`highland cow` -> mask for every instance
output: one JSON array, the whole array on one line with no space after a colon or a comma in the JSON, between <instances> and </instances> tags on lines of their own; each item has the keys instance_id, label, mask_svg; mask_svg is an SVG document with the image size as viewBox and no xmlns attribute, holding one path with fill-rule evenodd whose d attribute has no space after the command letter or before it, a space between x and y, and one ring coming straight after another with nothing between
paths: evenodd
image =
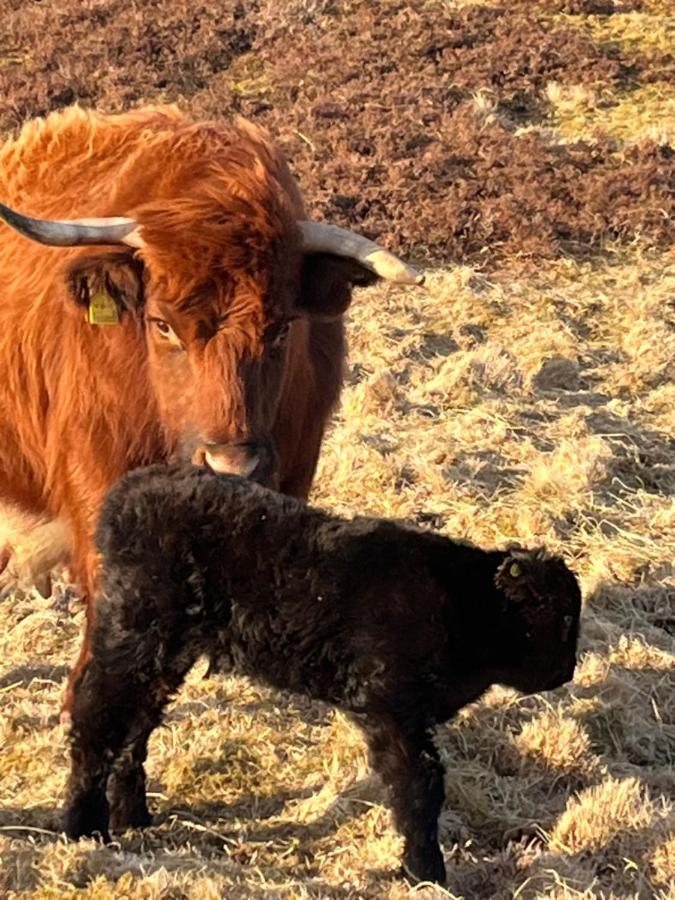
<instances>
[{"instance_id":1,"label":"highland cow","mask_svg":"<svg viewBox=\"0 0 675 900\"><path fill-rule=\"evenodd\" d=\"M262 130L249 123L193 122L171 105L107 116L75 107L26 124L19 135L0 146L0 392L0 586L34 582L48 593L50 568L65 560L86 597L96 594L97 561L92 539L105 492L126 472L140 465L190 459L216 470L248 476L294 496L307 497L326 424L340 393L345 355L342 317L350 302L352 286L387 279L411 284L423 277L368 239L326 223L309 221L298 188L279 149ZM75 673L88 655L87 634Z\"/></svg>"},{"instance_id":2,"label":"highland cow","mask_svg":"<svg viewBox=\"0 0 675 900\"><path fill-rule=\"evenodd\" d=\"M555 689L573 677L581 600L577 580L561 560L538 550L485 550L386 520L361 517L346 521L239 478L192 467L155 467L131 473L109 493L96 536L104 570L92 639L92 655L75 684L71 741L72 761L65 826L70 838L99 833L108 841L109 831L149 824L143 765L149 736L161 720L163 709L197 659L204 654L219 667L332 704L353 718L363 730L374 767L390 790L395 821L405 840L403 867L412 879L444 882L445 870L436 830L443 797L443 772L431 732L496 682L527 692Z\"/></svg>"}]
</instances>

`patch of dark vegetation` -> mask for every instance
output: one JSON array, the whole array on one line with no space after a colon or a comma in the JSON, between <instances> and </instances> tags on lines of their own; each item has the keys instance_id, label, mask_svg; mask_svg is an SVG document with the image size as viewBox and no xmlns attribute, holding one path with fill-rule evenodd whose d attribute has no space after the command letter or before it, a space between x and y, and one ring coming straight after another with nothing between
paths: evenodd
<instances>
[{"instance_id":1,"label":"patch of dark vegetation","mask_svg":"<svg viewBox=\"0 0 675 900\"><path fill-rule=\"evenodd\" d=\"M671 63L597 43L576 27L554 26L538 18L542 13L559 12L608 14L619 11L619 3L584 0L449 8L440 3L413 4L392 0L385 8L368 0L292 0L282 5L265 0L245 4L231 0L148 2L140 9L116 0L83 6L78 0L46 0L38 4L13 4L4 17L6 55L0 54L0 132L74 101L110 112L145 102L180 101L197 116L225 118L239 112L267 127L284 146L314 215L360 231L415 259L460 260L490 266L509 254L522 260L597 253L608 239L664 246L675 239L672 195L675 161L672 148L649 143L622 149L607 139L561 146L550 143L545 131L516 132L519 124L542 124L548 111L547 84L582 84L606 93L662 78ZM621 3L621 11L640 8L637 3Z\"/></svg>"},{"instance_id":2,"label":"patch of dark vegetation","mask_svg":"<svg viewBox=\"0 0 675 900\"><path fill-rule=\"evenodd\" d=\"M537 4L542 11L578 15L601 15L605 16L620 13L638 12L644 9L644 0L540 0ZM526 5L531 8L534 4L529 0L521 0L521 5Z\"/></svg>"},{"instance_id":3,"label":"patch of dark vegetation","mask_svg":"<svg viewBox=\"0 0 675 900\"><path fill-rule=\"evenodd\" d=\"M433 142L413 154L397 155L398 121L391 130L378 129L372 113L366 127L373 135L372 160L358 162L358 145L362 140L364 120L346 119L330 138L321 139L312 131L313 149L288 139L286 145L303 183L308 184L325 218L356 227L412 255L472 260L505 255L554 257L564 252L582 255L600 247L606 239L629 240L636 234L657 245L675 239L673 224L664 214L675 169L672 150L654 145L635 146L620 154L607 142L559 147L547 145L535 131L519 136L497 121L487 123L466 103L448 115L442 113ZM270 113L278 133L288 136L280 113ZM355 202L348 208L334 199L350 190ZM391 107L391 119L407 114Z\"/></svg>"},{"instance_id":4,"label":"patch of dark vegetation","mask_svg":"<svg viewBox=\"0 0 675 900\"><path fill-rule=\"evenodd\" d=\"M586 83L609 86L615 83L626 65L616 48L600 47L577 28L554 27L539 21L532 4L495 6L468 6L457 9L430 3L416 9L402 0L388 2L385 17L379 4L352 1L342 16L314 16L310 21L312 27L297 29L297 15L264 15L271 2L263 2L256 48L265 53L275 46L281 51L271 57L284 82L302 77L308 85L332 80L336 58L343 73L364 83L361 88L375 91L383 86L385 95L391 83L407 94L411 83L417 87L422 79L427 99L435 89L451 93L458 102L471 91L491 89L503 108L519 110L524 102L533 111L542 105L542 91L549 81L577 81L581 76Z\"/></svg>"},{"instance_id":5,"label":"patch of dark vegetation","mask_svg":"<svg viewBox=\"0 0 675 900\"><path fill-rule=\"evenodd\" d=\"M32 116L42 115L76 101L108 112L121 110L142 101L163 101L187 98L206 87L215 73L227 68L236 56L250 49L255 26L238 16L236 2L173 0L169 3L149 0L140 7L117 0L93 4L72 0L49 0L45 2L13 4L14 10L2 13L2 42L13 48L13 53L3 66L1 45L0 49L0 131L14 129Z\"/></svg>"}]
</instances>

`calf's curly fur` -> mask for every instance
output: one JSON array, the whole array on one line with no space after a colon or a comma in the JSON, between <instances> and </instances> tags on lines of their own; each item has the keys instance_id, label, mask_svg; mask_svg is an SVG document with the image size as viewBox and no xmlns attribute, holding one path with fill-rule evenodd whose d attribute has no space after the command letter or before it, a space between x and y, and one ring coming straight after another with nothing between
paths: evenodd
<instances>
[{"instance_id":1,"label":"calf's curly fur","mask_svg":"<svg viewBox=\"0 0 675 900\"><path fill-rule=\"evenodd\" d=\"M163 709L195 661L205 653L221 667L336 705L363 728L373 766L390 789L395 820L405 840L403 867L413 879L444 882L445 870L437 835L437 820L443 800L443 773L431 731L496 682L529 692L556 688L573 676L581 601L577 580L561 560L538 550L487 551L390 521L368 518L340 519L241 479L186 466L153 467L133 472L111 491L103 510L96 541L103 558L103 578L93 635L92 656L75 684L71 740L72 761L65 826L70 838L99 833L107 841L110 830L149 824L143 765L149 736L161 720Z\"/></svg>"}]
</instances>

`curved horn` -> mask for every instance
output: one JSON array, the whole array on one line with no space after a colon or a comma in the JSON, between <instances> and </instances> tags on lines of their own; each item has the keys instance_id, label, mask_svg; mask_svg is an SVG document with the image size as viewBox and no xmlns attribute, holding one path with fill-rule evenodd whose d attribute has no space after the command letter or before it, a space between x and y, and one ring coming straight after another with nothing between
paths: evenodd
<instances>
[{"instance_id":1,"label":"curved horn","mask_svg":"<svg viewBox=\"0 0 675 900\"><path fill-rule=\"evenodd\" d=\"M424 276L395 256L372 241L351 231L329 224L307 221L299 222L305 252L324 252L352 258L384 279L403 284L423 284Z\"/></svg>"},{"instance_id":2,"label":"curved horn","mask_svg":"<svg viewBox=\"0 0 675 900\"><path fill-rule=\"evenodd\" d=\"M133 219L120 217L96 218L87 218L74 220L56 221L32 218L19 213L0 202L0 218L24 236L43 244L53 246L69 247L82 245L123 244L137 248L144 246L137 224Z\"/></svg>"}]
</instances>

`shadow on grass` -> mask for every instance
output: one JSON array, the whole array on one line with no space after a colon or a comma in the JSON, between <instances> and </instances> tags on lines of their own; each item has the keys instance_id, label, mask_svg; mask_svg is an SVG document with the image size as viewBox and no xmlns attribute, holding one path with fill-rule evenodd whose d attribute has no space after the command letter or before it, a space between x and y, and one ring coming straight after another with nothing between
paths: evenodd
<instances>
[{"instance_id":1,"label":"shadow on grass","mask_svg":"<svg viewBox=\"0 0 675 900\"><path fill-rule=\"evenodd\" d=\"M17 666L0 677L0 690L14 686L28 686L35 680L52 683L59 686L68 673L68 667L64 665L55 665L36 664Z\"/></svg>"},{"instance_id":2,"label":"shadow on grass","mask_svg":"<svg viewBox=\"0 0 675 900\"><path fill-rule=\"evenodd\" d=\"M263 896L269 897L269 884L287 887L289 876L301 877L304 887L313 895L324 897L354 896L351 889L325 885L320 879L320 867L313 854L314 844L348 821L363 815L364 807L353 809L342 804L327 811L314 822L304 825L283 824L251 829L233 829L232 822L243 815L254 816L259 821L278 814L288 801L306 798L312 790L283 791L266 798L248 794L234 803L196 805L188 810L173 807L154 817L153 825L147 829L130 831L116 836L110 845L86 842L84 855L75 858L64 880L81 888L102 875L113 882L126 873L144 879L163 868L169 873L203 875L206 861L211 875L221 875L241 881L250 868L252 884L246 886L246 896L257 897L255 881L268 886ZM0 872L0 888L35 889L43 881L39 869L42 849L47 845L67 842L61 830L62 809L37 806L23 809L0 808L0 837L11 840L11 846L3 848L3 868ZM3 874L14 869L16 880L14 885L10 875L3 880Z\"/></svg>"},{"instance_id":3,"label":"shadow on grass","mask_svg":"<svg viewBox=\"0 0 675 900\"><path fill-rule=\"evenodd\" d=\"M29 806L24 808L0 807L0 837L24 840L40 844L52 843L63 837L61 830L62 812L60 807Z\"/></svg>"}]
</instances>

